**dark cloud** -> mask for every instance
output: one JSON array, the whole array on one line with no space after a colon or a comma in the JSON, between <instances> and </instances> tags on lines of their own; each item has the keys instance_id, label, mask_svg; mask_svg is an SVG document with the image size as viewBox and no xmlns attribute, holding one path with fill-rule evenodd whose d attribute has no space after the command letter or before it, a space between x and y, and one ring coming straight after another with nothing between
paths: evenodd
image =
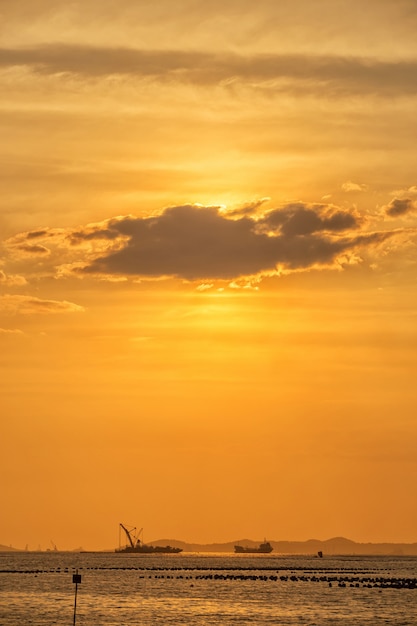
<instances>
[{"instance_id":1,"label":"dark cloud","mask_svg":"<svg viewBox=\"0 0 417 626\"><path fill-rule=\"evenodd\" d=\"M262 205L270 200L270 198L261 198L261 199L246 203L241 206L235 208L227 211L227 217L240 217L246 215L251 215L255 214Z\"/></svg>"},{"instance_id":2,"label":"dark cloud","mask_svg":"<svg viewBox=\"0 0 417 626\"><path fill-rule=\"evenodd\" d=\"M26 237L28 240L31 239L44 238L47 234L48 236L48 230L45 229L34 231L27 233Z\"/></svg>"},{"instance_id":3,"label":"dark cloud","mask_svg":"<svg viewBox=\"0 0 417 626\"><path fill-rule=\"evenodd\" d=\"M51 74L67 73L87 77L101 77L109 75L130 75L138 77L154 77L205 85L213 85L223 81L238 80L254 85L267 85L269 89L284 88L273 83L283 79L288 90L301 88L316 92L319 88L321 95L371 93L382 95L417 94L417 60L382 61L373 59L324 55L264 54L246 56L228 53L211 53L175 50L143 50L127 48L109 48L78 45L50 44L23 48L0 48L0 66L27 66L40 73Z\"/></svg>"},{"instance_id":4,"label":"dark cloud","mask_svg":"<svg viewBox=\"0 0 417 626\"><path fill-rule=\"evenodd\" d=\"M349 231L358 229L359 220L356 214L324 205L306 205L299 203L271 211L258 220L245 215L237 219L231 219L216 207L199 207L188 205L169 208L159 215L145 218L127 217L109 221L104 232L107 238L107 229L125 239L123 247L100 257L84 268L83 272L116 275L133 275L145 277L159 277L168 276L191 280L214 279L230 279L275 271L279 266L289 270L303 269L335 263L340 255L360 247L372 246L384 241L393 233L368 233L352 236Z\"/></svg>"},{"instance_id":5,"label":"dark cloud","mask_svg":"<svg viewBox=\"0 0 417 626\"><path fill-rule=\"evenodd\" d=\"M24 244L19 246L18 245L17 249L26 253L36 255L48 255L50 254L50 250L44 246L42 245L28 245Z\"/></svg>"},{"instance_id":6,"label":"dark cloud","mask_svg":"<svg viewBox=\"0 0 417 626\"><path fill-rule=\"evenodd\" d=\"M409 213L417 211L417 205L416 201L410 198L394 198L385 208L386 214L390 217L399 217L404 216Z\"/></svg>"},{"instance_id":7,"label":"dark cloud","mask_svg":"<svg viewBox=\"0 0 417 626\"><path fill-rule=\"evenodd\" d=\"M335 232L358 228L360 224L360 220L358 216L351 212L326 205L318 204L309 206L302 203L297 203L286 206L284 209L277 209L267 213L263 219L259 221L259 225L269 231L277 230L285 236L306 235L321 231Z\"/></svg>"},{"instance_id":8,"label":"dark cloud","mask_svg":"<svg viewBox=\"0 0 417 626\"><path fill-rule=\"evenodd\" d=\"M79 244L85 241L98 240L103 240L103 239L112 241L118 238L120 234L115 230L110 229L112 228L101 228L97 227L92 229L88 231L82 231L82 230L71 232L68 238L73 245Z\"/></svg>"}]
</instances>

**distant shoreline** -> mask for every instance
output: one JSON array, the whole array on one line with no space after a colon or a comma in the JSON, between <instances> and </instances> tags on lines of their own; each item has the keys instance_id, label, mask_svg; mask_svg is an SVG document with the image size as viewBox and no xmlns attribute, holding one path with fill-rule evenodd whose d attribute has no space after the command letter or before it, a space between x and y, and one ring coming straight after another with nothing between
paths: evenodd
<instances>
[{"instance_id":1,"label":"distant shoreline","mask_svg":"<svg viewBox=\"0 0 417 626\"><path fill-rule=\"evenodd\" d=\"M417 543L360 543L341 537L321 541L313 539L305 541L270 541L273 548L272 556L285 555L317 555L318 552L322 552L324 556L338 556L342 555L349 556L417 556ZM200 544L174 540L161 539L149 542L156 546L165 545L168 541L171 546L181 548L184 553L234 553L234 545L256 546L260 541L242 539L225 543ZM112 553L115 549L91 550L76 549L72 550L32 550L20 549L0 544L0 553L37 553L48 554L71 553Z\"/></svg>"}]
</instances>

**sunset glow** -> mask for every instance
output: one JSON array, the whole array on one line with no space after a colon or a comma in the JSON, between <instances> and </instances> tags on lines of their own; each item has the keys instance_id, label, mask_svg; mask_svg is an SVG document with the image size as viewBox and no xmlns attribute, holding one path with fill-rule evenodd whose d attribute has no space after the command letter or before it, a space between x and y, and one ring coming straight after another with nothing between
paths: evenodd
<instances>
[{"instance_id":1,"label":"sunset glow","mask_svg":"<svg viewBox=\"0 0 417 626\"><path fill-rule=\"evenodd\" d=\"M417 542L416 459L417 239L416 109L417 87L416 2L323 0L312 2L163 0L153 3L140 0L22 1L0 3L1 174L0 243L0 353L2 514L0 518L0 544L45 549L54 541L62 549L116 548L119 521L143 526L148 540L165 538L203 543L226 542L240 539L303 540L344 536L359 542Z\"/></svg>"}]
</instances>

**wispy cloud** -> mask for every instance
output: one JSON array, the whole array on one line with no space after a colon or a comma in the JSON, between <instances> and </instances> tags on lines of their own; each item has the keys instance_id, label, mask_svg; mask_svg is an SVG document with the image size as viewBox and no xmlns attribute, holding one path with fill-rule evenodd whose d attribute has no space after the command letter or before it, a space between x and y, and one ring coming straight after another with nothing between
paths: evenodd
<instances>
[{"instance_id":1,"label":"wispy cloud","mask_svg":"<svg viewBox=\"0 0 417 626\"><path fill-rule=\"evenodd\" d=\"M301 89L310 92L316 91L317 95L372 94L383 96L417 95L417 60L384 61L370 58L324 55L268 54L240 55L227 52L214 53L183 50L144 50L120 47L116 48L61 44L47 44L29 47L0 49L0 66L7 67L19 66L29 68L38 73L54 75L67 74L87 78L119 75L182 82L191 82L195 85L210 85L238 81L265 88L291 91Z\"/></svg>"},{"instance_id":2,"label":"wispy cloud","mask_svg":"<svg viewBox=\"0 0 417 626\"><path fill-rule=\"evenodd\" d=\"M364 184L357 183L350 181L346 181L348 182L343 183L341 187L343 191L347 193L352 192L363 192L368 190L368 186Z\"/></svg>"},{"instance_id":3,"label":"wispy cloud","mask_svg":"<svg viewBox=\"0 0 417 626\"><path fill-rule=\"evenodd\" d=\"M83 307L68 301L46 300L31 296L23 295L7 294L0 297L0 311L11 312L9 313L32 314L36 313L43 314L68 313L85 311Z\"/></svg>"},{"instance_id":4,"label":"wispy cloud","mask_svg":"<svg viewBox=\"0 0 417 626\"><path fill-rule=\"evenodd\" d=\"M0 335L21 335L25 333L19 329L10 329L0 328Z\"/></svg>"},{"instance_id":5,"label":"wispy cloud","mask_svg":"<svg viewBox=\"0 0 417 626\"><path fill-rule=\"evenodd\" d=\"M11 287L9 286L21 286L26 284L27 282L25 278L25 277L18 275L7 275L4 271L0 270L0 285Z\"/></svg>"}]
</instances>

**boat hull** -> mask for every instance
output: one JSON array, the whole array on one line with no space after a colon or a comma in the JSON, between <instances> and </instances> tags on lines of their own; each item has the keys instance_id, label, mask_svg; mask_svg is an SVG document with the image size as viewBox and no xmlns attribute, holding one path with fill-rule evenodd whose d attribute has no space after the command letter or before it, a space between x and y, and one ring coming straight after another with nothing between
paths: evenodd
<instances>
[{"instance_id":1,"label":"boat hull","mask_svg":"<svg viewBox=\"0 0 417 626\"><path fill-rule=\"evenodd\" d=\"M272 552L273 548L268 541L261 544L256 548L247 547L236 545L234 547L235 553L242 554L268 554Z\"/></svg>"},{"instance_id":2,"label":"boat hull","mask_svg":"<svg viewBox=\"0 0 417 626\"><path fill-rule=\"evenodd\" d=\"M120 553L126 553L149 554L174 554L182 552L182 549L169 546L161 546L143 545L132 547L128 546L123 548L116 549L115 552Z\"/></svg>"}]
</instances>

